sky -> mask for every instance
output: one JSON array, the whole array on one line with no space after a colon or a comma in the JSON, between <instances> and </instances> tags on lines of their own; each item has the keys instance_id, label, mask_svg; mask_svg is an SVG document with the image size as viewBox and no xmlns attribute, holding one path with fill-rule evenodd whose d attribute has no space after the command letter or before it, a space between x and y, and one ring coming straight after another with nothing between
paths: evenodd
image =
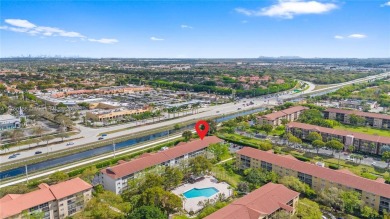
<instances>
[{"instance_id":1,"label":"sky","mask_svg":"<svg viewBox=\"0 0 390 219\"><path fill-rule=\"evenodd\" d=\"M245 1L233 0L185 0L163 1L92 0L76 1L67 0L55 1L1 0L0 10L0 57L29 56L38 56L89 57L94 58L111 57L134 58L256 58L260 56L299 56L307 58L321 57L332 58L390 58L390 0L249 0Z\"/></svg>"}]
</instances>

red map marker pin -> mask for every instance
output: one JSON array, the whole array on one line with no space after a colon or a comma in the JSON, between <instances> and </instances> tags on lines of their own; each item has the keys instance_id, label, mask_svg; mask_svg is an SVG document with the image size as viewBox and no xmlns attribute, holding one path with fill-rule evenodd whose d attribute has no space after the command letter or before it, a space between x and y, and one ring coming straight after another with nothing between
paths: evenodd
<instances>
[{"instance_id":1,"label":"red map marker pin","mask_svg":"<svg viewBox=\"0 0 390 219\"><path fill-rule=\"evenodd\" d=\"M207 134L209 129L209 125L206 121L202 120L199 120L195 125L195 129L197 133L200 138L200 139L204 140L203 139L206 135ZM202 127L203 129L200 128Z\"/></svg>"}]
</instances>

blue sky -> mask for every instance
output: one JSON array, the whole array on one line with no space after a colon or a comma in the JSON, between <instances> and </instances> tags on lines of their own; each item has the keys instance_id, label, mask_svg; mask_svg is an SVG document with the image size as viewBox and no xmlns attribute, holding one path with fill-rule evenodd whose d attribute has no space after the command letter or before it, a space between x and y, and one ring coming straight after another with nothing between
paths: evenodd
<instances>
[{"instance_id":1,"label":"blue sky","mask_svg":"<svg viewBox=\"0 0 390 219\"><path fill-rule=\"evenodd\" d=\"M50 55L93 57L163 58L255 58L261 56L340 57L354 57L358 58L375 57L390 57L390 0L367 0L353 1L325 0L290 0L226 1L218 0L208 1L202 0L148 1L71 1L67 0L57 1L34 1L2 0L0 17L0 57L27 55Z\"/></svg>"}]
</instances>

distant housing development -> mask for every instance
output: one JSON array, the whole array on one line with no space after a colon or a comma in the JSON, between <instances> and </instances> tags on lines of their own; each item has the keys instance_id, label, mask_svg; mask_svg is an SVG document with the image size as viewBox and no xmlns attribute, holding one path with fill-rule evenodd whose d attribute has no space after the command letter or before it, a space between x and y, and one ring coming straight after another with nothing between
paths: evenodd
<instances>
[{"instance_id":1,"label":"distant housing development","mask_svg":"<svg viewBox=\"0 0 390 219\"><path fill-rule=\"evenodd\" d=\"M23 218L36 212L43 212L43 219L61 219L72 215L82 210L86 204L92 197L92 186L79 178L75 178L73 179L50 186L44 183L38 185L39 189L25 194L8 194L0 199L0 218L19 219Z\"/></svg>"},{"instance_id":2,"label":"distant housing development","mask_svg":"<svg viewBox=\"0 0 390 219\"><path fill-rule=\"evenodd\" d=\"M305 140L310 132L315 132L320 133L325 141L337 139L345 145L345 150L348 149L348 146L353 145L355 148L355 150L375 154L381 154L381 147L386 145L390 145L390 137L379 136L375 135L370 135L362 133L343 130L339 130L335 129L322 127L303 123L293 122L286 125L286 130L299 137Z\"/></svg>"},{"instance_id":3,"label":"distant housing development","mask_svg":"<svg viewBox=\"0 0 390 219\"><path fill-rule=\"evenodd\" d=\"M351 115L356 115L365 118L365 124L376 128L390 129L390 115L376 113L360 112L362 111L352 110L348 110L332 108L329 108L324 111L324 117L327 119L332 119L340 122L343 123L349 124L350 123L349 119Z\"/></svg>"},{"instance_id":4,"label":"distant housing development","mask_svg":"<svg viewBox=\"0 0 390 219\"><path fill-rule=\"evenodd\" d=\"M271 218L277 212L281 210L294 214L299 198L299 193L289 189L283 185L271 183L270 182L245 196L241 198L236 200L230 204L206 217L204 219L238 219L236 218L245 219L260 219Z\"/></svg>"},{"instance_id":5,"label":"distant housing development","mask_svg":"<svg viewBox=\"0 0 390 219\"><path fill-rule=\"evenodd\" d=\"M258 119L259 124L269 124L274 126L278 126L282 124L282 120L285 119L289 122L297 120L302 112L308 109L307 107L299 106L295 106L287 109L268 114L267 115L259 116Z\"/></svg>"},{"instance_id":6,"label":"distant housing development","mask_svg":"<svg viewBox=\"0 0 390 219\"><path fill-rule=\"evenodd\" d=\"M176 146L156 153L148 154L144 154L137 158L128 162L120 161L118 165L101 170L100 173L99 180L105 189L115 192L117 194L121 193L127 187L128 183L128 179L136 178L140 174L142 174L142 171L148 168L162 166L174 166L180 163L181 161L189 158L198 156L204 153L206 148L211 144L224 142L222 140L214 136L204 137L203 141L199 139L186 143L182 143Z\"/></svg>"},{"instance_id":7,"label":"distant housing development","mask_svg":"<svg viewBox=\"0 0 390 219\"><path fill-rule=\"evenodd\" d=\"M236 153L236 165L238 169L257 168L262 168L269 171L273 171L281 176L293 176L312 187L314 190L319 191L326 188L335 187L346 190L353 190L360 193L362 201L367 205L381 212L385 211L389 212L390 208L390 185L381 182L363 178L347 171L339 170L338 171L297 160L293 157L274 154L271 152L267 152L248 147L245 147Z\"/></svg>"}]
</instances>

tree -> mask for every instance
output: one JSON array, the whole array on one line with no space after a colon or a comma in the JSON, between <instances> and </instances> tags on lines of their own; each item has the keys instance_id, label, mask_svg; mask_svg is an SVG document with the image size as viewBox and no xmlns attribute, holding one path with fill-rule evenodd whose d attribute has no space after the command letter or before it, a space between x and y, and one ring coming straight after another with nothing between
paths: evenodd
<instances>
[{"instance_id":1,"label":"tree","mask_svg":"<svg viewBox=\"0 0 390 219\"><path fill-rule=\"evenodd\" d=\"M209 128L208 135L210 135L214 134L217 130L217 122L216 124L215 120L209 119L205 121L209 124Z\"/></svg>"},{"instance_id":2,"label":"tree","mask_svg":"<svg viewBox=\"0 0 390 219\"><path fill-rule=\"evenodd\" d=\"M45 141L47 146L49 142L49 141L54 139L54 137L49 135L45 135L47 136L43 136L42 139L41 137L42 141Z\"/></svg>"},{"instance_id":3,"label":"tree","mask_svg":"<svg viewBox=\"0 0 390 219\"><path fill-rule=\"evenodd\" d=\"M330 149L332 150L332 156L334 152L334 151L338 151L342 150L344 146L340 141L336 140L332 139L334 140L331 140L327 142L326 142L325 146Z\"/></svg>"},{"instance_id":4,"label":"tree","mask_svg":"<svg viewBox=\"0 0 390 219\"><path fill-rule=\"evenodd\" d=\"M163 177L155 173L149 172L143 178L139 186L139 191L143 191L147 189L148 188L156 187L160 187L163 185L164 179Z\"/></svg>"},{"instance_id":5,"label":"tree","mask_svg":"<svg viewBox=\"0 0 390 219\"><path fill-rule=\"evenodd\" d=\"M364 125L365 123L365 118L354 114L351 114L349 117L349 122L354 125Z\"/></svg>"},{"instance_id":6,"label":"tree","mask_svg":"<svg viewBox=\"0 0 390 219\"><path fill-rule=\"evenodd\" d=\"M271 216L270 219L290 219L291 217L290 213L284 210L280 210L278 211Z\"/></svg>"},{"instance_id":7,"label":"tree","mask_svg":"<svg viewBox=\"0 0 390 219\"><path fill-rule=\"evenodd\" d=\"M298 218L307 219L307 218L312 219L321 219L322 217L322 213L318 204L317 203L306 198L304 198L299 200L297 208L297 212L294 218Z\"/></svg>"},{"instance_id":8,"label":"tree","mask_svg":"<svg viewBox=\"0 0 390 219\"><path fill-rule=\"evenodd\" d=\"M44 130L42 126L37 126L35 127L34 127L32 131L34 135L37 135L41 137L45 130Z\"/></svg>"},{"instance_id":9,"label":"tree","mask_svg":"<svg viewBox=\"0 0 390 219\"><path fill-rule=\"evenodd\" d=\"M0 115L5 114L8 110L8 108L6 104L2 102L0 102Z\"/></svg>"},{"instance_id":10,"label":"tree","mask_svg":"<svg viewBox=\"0 0 390 219\"><path fill-rule=\"evenodd\" d=\"M182 207L182 201L180 197L168 191L163 190L161 187L152 187L154 188L149 188L145 190L144 191L141 195L141 197L139 201L139 206L146 205L159 207L159 208L164 210L167 214L170 214L175 212Z\"/></svg>"},{"instance_id":11,"label":"tree","mask_svg":"<svg viewBox=\"0 0 390 219\"><path fill-rule=\"evenodd\" d=\"M218 162L225 156L229 154L229 148L228 144L225 144L218 143L214 144L210 144L208 148L209 151L213 153L214 156Z\"/></svg>"},{"instance_id":12,"label":"tree","mask_svg":"<svg viewBox=\"0 0 390 219\"><path fill-rule=\"evenodd\" d=\"M192 132L188 130L186 132L185 130L182 134L182 136L185 140L187 143L192 137Z\"/></svg>"},{"instance_id":13,"label":"tree","mask_svg":"<svg viewBox=\"0 0 390 219\"><path fill-rule=\"evenodd\" d=\"M389 169L390 163L390 151L386 151L382 153L382 160L386 162L387 164L387 169Z\"/></svg>"},{"instance_id":14,"label":"tree","mask_svg":"<svg viewBox=\"0 0 390 219\"><path fill-rule=\"evenodd\" d=\"M279 180L279 184L280 183L293 190L304 194L310 197L314 195L315 193L313 189L311 189L309 185L300 181L299 179L293 176L284 176Z\"/></svg>"},{"instance_id":15,"label":"tree","mask_svg":"<svg viewBox=\"0 0 390 219\"><path fill-rule=\"evenodd\" d=\"M261 126L260 129L264 131L264 133L265 131L267 135L273 130L273 126L269 124L265 124Z\"/></svg>"},{"instance_id":16,"label":"tree","mask_svg":"<svg viewBox=\"0 0 390 219\"><path fill-rule=\"evenodd\" d=\"M16 129L11 132L11 137L12 141L16 142L18 144L20 141L24 136L24 131L19 129Z\"/></svg>"},{"instance_id":17,"label":"tree","mask_svg":"<svg viewBox=\"0 0 390 219\"><path fill-rule=\"evenodd\" d=\"M332 207L336 209L340 209L341 210L343 205L343 201L341 198L341 194L342 190L335 187L331 187L325 189L320 192L318 198L321 203L329 207Z\"/></svg>"},{"instance_id":18,"label":"tree","mask_svg":"<svg viewBox=\"0 0 390 219\"><path fill-rule=\"evenodd\" d=\"M317 132L310 132L307 137L307 140L311 141L309 142L313 142L317 140L323 141L321 140L323 140L321 134Z\"/></svg>"},{"instance_id":19,"label":"tree","mask_svg":"<svg viewBox=\"0 0 390 219\"><path fill-rule=\"evenodd\" d=\"M179 185L182 181L184 176L183 175L179 168L172 167L168 166L169 167L166 167L164 172L163 175L163 181L164 189L169 190L167 189L171 189Z\"/></svg>"},{"instance_id":20,"label":"tree","mask_svg":"<svg viewBox=\"0 0 390 219\"><path fill-rule=\"evenodd\" d=\"M252 169L247 169L244 174L245 176L246 181L247 181L257 187L267 183L270 182L276 182L277 180L277 176L275 172L265 170L261 168L253 168L255 169L250 168Z\"/></svg>"},{"instance_id":21,"label":"tree","mask_svg":"<svg viewBox=\"0 0 390 219\"><path fill-rule=\"evenodd\" d=\"M289 120L284 118L282 119L281 120L281 124L284 125L288 124Z\"/></svg>"},{"instance_id":22,"label":"tree","mask_svg":"<svg viewBox=\"0 0 390 219\"><path fill-rule=\"evenodd\" d=\"M56 184L56 183L64 181L68 179L69 178L68 174L61 171L58 171L54 173L49 176L49 179L51 183Z\"/></svg>"},{"instance_id":23,"label":"tree","mask_svg":"<svg viewBox=\"0 0 390 219\"><path fill-rule=\"evenodd\" d=\"M379 217L379 213L376 210L369 206L365 205L363 207L362 205L360 212L361 210L361 216L362 216L369 219L374 219Z\"/></svg>"},{"instance_id":24,"label":"tree","mask_svg":"<svg viewBox=\"0 0 390 219\"><path fill-rule=\"evenodd\" d=\"M242 193L246 194L250 191L249 184L247 182L243 181L241 182L239 182L237 186L237 190Z\"/></svg>"},{"instance_id":25,"label":"tree","mask_svg":"<svg viewBox=\"0 0 390 219\"><path fill-rule=\"evenodd\" d=\"M132 213L131 212L127 218L128 219L166 219L166 217L162 211L158 208L154 206L142 206L138 208L136 208Z\"/></svg>"},{"instance_id":26,"label":"tree","mask_svg":"<svg viewBox=\"0 0 390 219\"><path fill-rule=\"evenodd\" d=\"M199 175L210 171L212 167L212 165L210 161L203 156L198 156L189 160L189 169L191 173L195 175Z\"/></svg>"},{"instance_id":27,"label":"tree","mask_svg":"<svg viewBox=\"0 0 390 219\"><path fill-rule=\"evenodd\" d=\"M361 199L361 194L355 191L342 191L340 195L341 199L343 202L343 206L342 210L347 213L353 213L359 210L360 207L362 202Z\"/></svg>"},{"instance_id":28,"label":"tree","mask_svg":"<svg viewBox=\"0 0 390 219\"><path fill-rule=\"evenodd\" d=\"M321 140L314 140L312 143L313 146L316 150L318 155L319 152L319 149L323 148L324 146L325 148L325 143Z\"/></svg>"},{"instance_id":29,"label":"tree","mask_svg":"<svg viewBox=\"0 0 390 219\"><path fill-rule=\"evenodd\" d=\"M66 138L70 137L70 135L69 134L65 132L62 132L60 133L56 136L62 139L63 142L65 137Z\"/></svg>"},{"instance_id":30,"label":"tree","mask_svg":"<svg viewBox=\"0 0 390 219\"><path fill-rule=\"evenodd\" d=\"M81 178L86 181L90 183L92 183L93 180L95 176L98 171L98 169L94 166L90 166L92 167L89 167L84 170L83 171L80 176L80 178Z\"/></svg>"},{"instance_id":31,"label":"tree","mask_svg":"<svg viewBox=\"0 0 390 219\"><path fill-rule=\"evenodd\" d=\"M298 144L302 143L302 140L299 138L295 136L290 133L288 133L287 136L287 140L292 143Z\"/></svg>"}]
</instances>

